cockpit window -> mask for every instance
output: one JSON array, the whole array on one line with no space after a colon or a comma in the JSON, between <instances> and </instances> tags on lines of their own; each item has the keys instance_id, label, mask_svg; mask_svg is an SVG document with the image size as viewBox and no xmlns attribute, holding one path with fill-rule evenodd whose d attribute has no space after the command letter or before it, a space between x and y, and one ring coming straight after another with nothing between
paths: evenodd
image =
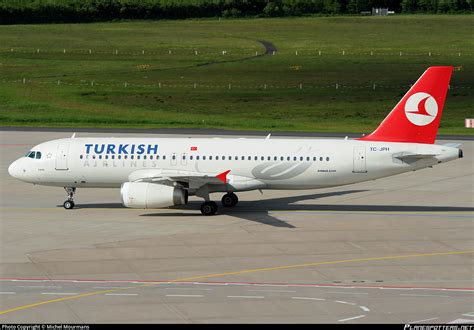
<instances>
[{"instance_id":1,"label":"cockpit window","mask_svg":"<svg viewBox=\"0 0 474 330\"><path fill-rule=\"evenodd\" d=\"M41 159L42 155L41 152L30 151L24 156L26 157L34 159Z\"/></svg>"}]
</instances>

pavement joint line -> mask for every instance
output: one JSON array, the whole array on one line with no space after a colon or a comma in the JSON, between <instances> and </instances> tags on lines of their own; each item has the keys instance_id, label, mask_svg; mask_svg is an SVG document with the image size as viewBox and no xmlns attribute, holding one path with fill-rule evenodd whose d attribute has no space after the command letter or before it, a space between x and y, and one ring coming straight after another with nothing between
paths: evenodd
<instances>
[{"instance_id":1,"label":"pavement joint line","mask_svg":"<svg viewBox=\"0 0 474 330\"><path fill-rule=\"evenodd\" d=\"M464 251L456 251L427 253L421 253L405 255L349 259L343 260L329 261L300 264L283 266L252 269L222 273L210 274L172 280L167 282L187 282L201 279L226 276L231 275L239 275L267 271L301 268L324 265L331 265L345 263L392 260L413 258L420 257L436 256L457 255L473 254L474 250L468 250ZM158 281L156 282L152 282L141 285L114 289L88 292L81 294L48 300L20 306L0 311L0 315L44 305L52 303L59 302L93 296L107 293L111 293L131 289L151 286L161 283Z\"/></svg>"}]
</instances>

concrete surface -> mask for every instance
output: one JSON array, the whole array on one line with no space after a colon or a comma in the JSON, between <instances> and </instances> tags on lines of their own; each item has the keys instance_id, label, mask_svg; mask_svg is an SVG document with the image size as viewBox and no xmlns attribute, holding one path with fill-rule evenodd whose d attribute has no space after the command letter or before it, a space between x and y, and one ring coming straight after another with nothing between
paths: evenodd
<instances>
[{"instance_id":1,"label":"concrete surface","mask_svg":"<svg viewBox=\"0 0 474 330\"><path fill-rule=\"evenodd\" d=\"M7 166L39 142L70 136L62 132L28 132L0 131L0 323L46 322L83 323L95 322L238 323L255 322L328 323L427 323L474 322L474 141L462 141L465 157L433 168L360 184L328 189L305 191L272 191L239 193L239 206L213 217L202 217L199 212L200 200L193 198L186 208L150 210L134 210L121 208L118 189L77 190L75 210L62 209L63 189L29 185L8 177ZM79 133L79 136L105 136L111 134Z\"/></svg>"}]
</instances>

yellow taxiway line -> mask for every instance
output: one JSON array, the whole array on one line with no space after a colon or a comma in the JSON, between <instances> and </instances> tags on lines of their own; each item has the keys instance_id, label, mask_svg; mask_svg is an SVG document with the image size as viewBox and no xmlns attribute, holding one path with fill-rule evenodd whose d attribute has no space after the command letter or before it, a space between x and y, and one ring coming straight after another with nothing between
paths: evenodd
<instances>
[{"instance_id":1,"label":"yellow taxiway line","mask_svg":"<svg viewBox=\"0 0 474 330\"><path fill-rule=\"evenodd\" d=\"M342 260L317 262L273 267L251 269L229 272L195 276L167 281L168 282L180 282L224 276L237 275L260 272L309 267L324 265L331 265L345 263L366 262L373 261L392 260L436 256L459 255L470 254L474 253L474 250L469 250L465 251L455 251L431 253L422 253L403 255L350 259ZM0 311L0 315L5 315L5 314L40 306L53 303L77 299L97 295L114 292L151 286L155 285L161 282L151 282L141 285L129 287L117 288L106 290L95 291L77 295L54 299L42 301L30 304L20 306L6 310Z\"/></svg>"}]
</instances>

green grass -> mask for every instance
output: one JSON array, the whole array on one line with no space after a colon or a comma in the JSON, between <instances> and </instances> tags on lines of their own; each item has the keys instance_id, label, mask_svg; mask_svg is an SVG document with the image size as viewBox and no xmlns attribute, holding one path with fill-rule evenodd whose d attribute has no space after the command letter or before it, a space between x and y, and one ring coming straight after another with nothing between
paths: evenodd
<instances>
[{"instance_id":1,"label":"green grass","mask_svg":"<svg viewBox=\"0 0 474 330\"><path fill-rule=\"evenodd\" d=\"M464 118L473 117L474 91L474 19L468 15L436 16L415 15L386 17L351 17L174 21L0 26L0 125L86 127L209 127L233 129L339 132L368 132L374 129L423 71L430 65L447 65L462 66L462 70L453 74L440 128L440 134L474 134L473 130L464 128ZM238 60L263 52L263 47L255 40L269 40L279 49L276 54L244 61ZM204 67L197 65L216 61L229 61Z\"/></svg>"}]
</instances>

